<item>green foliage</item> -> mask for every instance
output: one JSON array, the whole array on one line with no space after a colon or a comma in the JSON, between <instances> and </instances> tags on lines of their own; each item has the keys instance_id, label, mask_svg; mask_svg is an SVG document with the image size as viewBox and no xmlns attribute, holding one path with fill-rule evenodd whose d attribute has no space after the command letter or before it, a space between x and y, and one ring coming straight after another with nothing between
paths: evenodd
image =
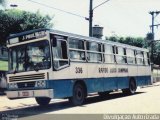
<instances>
[{"instance_id":1,"label":"green foliage","mask_svg":"<svg viewBox=\"0 0 160 120\"><path fill-rule=\"evenodd\" d=\"M35 29L42 28L50 28L54 25L50 23L52 19L50 16L46 15L47 16L42 16L38 10L36 13L34 13L13 9L11 10L5 10L7 11L0 10L0 44L3 45L6 43L6 38L11 34L15 34L19 32L23 32L23 31Z\"/></svg>"},{"instance_id":2,"label":"green foliage","mask_svg":"<svg viewBox=\"0 0 160 120\"><path fill-rule=\"evenodd\" d=\"M6 0L0 0L0 9L5 9L6 7Z\"/></svg>"},{"instance_id":3,"label":"green foliage","mask_svg":"<svg viewBox=\"0 0 160 120\"><path fill-rule=\"evenodd\" d=\"M147 33L146 38L148 40L153 40L154 38L154 37L153 33Z\"/></svg>"},{"instance_id":4,"label":"green foliage","mask_svg":"<svg viewBox=\"0 0 160 120\"><path fill-rule=\"evenodd\" d=\"M105 38L111 41L118 42L120 42L121 43L130 45L140 47L146 47L145 39L141 37L133 38L135 37L124 37L112 36L108 38Z\"/></svg>"},{"instance_id":5,"label":"green foliage","mask_svg":"<svg viewBox=\"0 0 160 120\"><path fill-rule=\"evenodd\" d=\"M160 65L160 42L156 42L156 44L154 41L153 54L153 60L154 64Z\"/></svg>"},{"instance_id":6,"label":"green foliage","mask_svg":"<svg viewBox=\"0 0 160 120\"><path fill-rule=\"evenodd\" d=\"M0 5L4 6L6 1L4 0L0 0Z\"/></svg>"}]
</instances>

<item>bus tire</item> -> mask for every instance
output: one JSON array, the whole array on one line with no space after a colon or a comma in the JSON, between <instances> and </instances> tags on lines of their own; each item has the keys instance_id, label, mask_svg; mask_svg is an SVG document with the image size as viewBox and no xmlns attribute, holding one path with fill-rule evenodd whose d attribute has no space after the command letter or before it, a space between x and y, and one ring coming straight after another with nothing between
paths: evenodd
<instances>
[{"instance_id":1,"label":"bus tire","mask_svg":"<svg viewBox=\"0 0 160 120\"><path fill-rule=\"evenodd\" d=\"M36 97L35 99L37 103L41 106L45 106L48 105L51 99L52 98L44 97Z\"/></svg>"},{"instance_id":2,"label":"bus tire","mask_svg":"<svg viewBox=\"0 0 160 120\"><path fill-rule=\"evenodd\" d=\"M83 104L85 100L86 95L85 92L85 86L84 88L83 84L79 83L76 83L73 88L73 96L69 98L69 100L74 106L78 106Z\"/></svg>"},{"instance_id":3,"label":"bus tire","mask_svg":"<svg viewBox=\"0 0 160 120\"><path fill-rule=\"evenodd\" d=\"M136 83L134 79L131 79L129 83L129 88L121 90L123 91L123 93L132 95L135 94L137 87Z\"/></svg>"}]
</instances>

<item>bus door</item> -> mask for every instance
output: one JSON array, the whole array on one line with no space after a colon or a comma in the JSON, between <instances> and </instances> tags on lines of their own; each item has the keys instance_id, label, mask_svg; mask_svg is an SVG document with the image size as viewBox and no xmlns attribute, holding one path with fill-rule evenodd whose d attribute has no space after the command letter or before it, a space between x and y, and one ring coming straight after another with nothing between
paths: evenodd
<instances>
[{"instance_id":1,"label":"bus door","mask_svg":"<svg viewBox=\"0 0 160 120\"><path fill-rule=\"evenodd\" d=\"M68 78L69 74L69 64L68 49L68 44L67 37L58 35L55 35L51 34L52 51L53 61L53 65L52 63L54 73L55 74L54 77L56 79L64 79Z\"/></svg>"}]
</instances>

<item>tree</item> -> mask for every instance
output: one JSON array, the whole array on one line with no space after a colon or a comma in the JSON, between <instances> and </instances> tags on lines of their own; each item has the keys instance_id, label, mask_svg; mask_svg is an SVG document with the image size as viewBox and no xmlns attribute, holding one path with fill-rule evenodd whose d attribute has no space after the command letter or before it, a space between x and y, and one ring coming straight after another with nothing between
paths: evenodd
<instances>
[{"instance_id":1,"label":"tree","mask_svg":"<svg viewBox=\"0 0 160 120\"><path fill-rule=\"evenodd\" d=\"M6 41L6 39L9 35L14 34L28 30L36 29L41 28L50 28L54 25L52 24L51 23L52 17L48 16L49 15L42 16L38 10L36 13L33 13L29 12L13 9L11 10L5 10L7 11L0 10L0 43L1 45L5 45Z\"/></svg>"},{"instance_id":2,"label":"tree","mask_svg":"<svg viewBox=\"0 0 160 120\"><path fill-rule=\"evenodd\" d=\"M6 1L4 0L0 0L0 6L5 7L6 5Z\"/></svg>"},{"instance_id":3,"label":"tree","mask_svg":"<svg viewBox=\"0 0 160 120\"><path fill-rule=\"evenodd\" d=\"M112 36L108 38L105 39L108 40L116 42L120 42L121 43L130 45L140 47L146 47L146 43L144 38L140 37L135 38L133 37L124 37Z\"/></svg>"},{"instance_id":4,"label":"tree","mask_svg":"<svg viewBox=\"0 0 160 120\"><path fill-rule=\"evenodd\" d=\"M153 63L159 65L160 65L160 42L155 42L157 43L153 42L154 47L153 48Z\"/></svg>"}]
</instances>

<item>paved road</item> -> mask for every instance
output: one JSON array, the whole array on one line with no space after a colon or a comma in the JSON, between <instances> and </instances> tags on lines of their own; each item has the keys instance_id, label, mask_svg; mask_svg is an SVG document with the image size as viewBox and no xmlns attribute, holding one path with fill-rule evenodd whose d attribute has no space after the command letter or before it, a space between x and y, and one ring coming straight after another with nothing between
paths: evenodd
<instances>
[{"instance_id":1,"label":"paved road","mask_svg":"<svg viewBox=\"0 0 160 120\"><path fill-rule=\"evenodd\" d=\"M46 114L75 114L113 114L121 114L125 113L130 114L135 114L139 113L141 114L145 113L149 114L160 113L160 83L156 84L158 85L138 89L136 94L131 96L127 96L119 92L112 94L105 98L102 98L96 95L90 96L86 101L84 105L75 107L70 104L67 100L52 100L50 104L46 107L44 108L37 105L34 99L31 98L27 99L13 100L9 100L4 96L0 96L0 111L3 115L8 114L17 115L18 113L18 117L25 118L25 119L35 117L40 119L39 115ZM13 117L17 117L15 116L10 116Z\"/></svg>"}]
</instances>

